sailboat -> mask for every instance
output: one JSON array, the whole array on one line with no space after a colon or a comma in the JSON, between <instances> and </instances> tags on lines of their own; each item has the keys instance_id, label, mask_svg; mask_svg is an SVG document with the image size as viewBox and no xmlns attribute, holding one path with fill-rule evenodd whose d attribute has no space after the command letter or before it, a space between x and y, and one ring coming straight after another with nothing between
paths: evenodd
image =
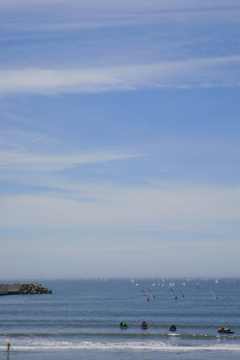
<instances>
[{"instance_id":1,"label":"sailboat","mask_svg":"<svg viewBox=\"0 0 240 360\"><path fill-rule=\"evenodd\" d=\"M153 294L150 290L149 288L148 290L153 301L155 300L155 295L153 295Z\"/></svg>"},{"instance_id":2,"label":"sailboat","mask_svg":"<svg viewBox=\"0 0 240 360\"><path fill-rule=\"evenodd\" d=\"M180 288L181 298L182 299L184 299L184 295L185 296L182 292Z\"/></svg>"},{"instance_id":3,"label":"sailboat","mask_svg":"<svg viewBox=\"0 0 240 360\"><path fill-rule=\"evenodd\" d=\"M174 301L177 301L177 297L171 288L170 289L170 290L172 294Z\"/></svg>"},{"instance_id":4,"label":"sailboat","mask_svg":"<svg viewBox=\"0 0 240 360\"><path fill-rule=\"evenodd\" d=\"M145 291L142 290L142 293L146 300L147 301L149 302L150 299L148 297L145 292Z\"/></svg>"},{"instance_id":5,"label":"sailboat","mask_svg":"<svg viewBox=\"0 0 240 360\"><path fill-rule=\"evenodd\" d=\"M216 296L215 295L213 291L211 290L212 295L215 301L218 301L218 297Z\"/></svg>"}]
</instances>

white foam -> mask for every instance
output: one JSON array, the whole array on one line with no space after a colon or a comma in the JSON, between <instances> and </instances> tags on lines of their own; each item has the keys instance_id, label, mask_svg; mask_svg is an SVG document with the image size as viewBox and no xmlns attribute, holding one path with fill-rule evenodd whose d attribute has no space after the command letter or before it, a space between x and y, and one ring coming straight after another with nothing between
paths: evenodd
<instances>
[{"instance_id":1,"label":"white foam","mask_svg":"<svg viewBox=\"0 0 240 360\"><path fill-rule=\"evenodd\" d=\"M139 342L129 342L113 343L89 342L85 341L73 342L51 341L47 341L39 340L31 343L27 342L20 342L12 345L12 350L25 351L29 351L60 350L81 349L88 350L86 349L101 350L133 350L174 351L193 351L198 350L229 351L240 351L240 344L219 344L191 346L173 346L172 344L159 341ZM6 345L0 345L0 349L6 350Z\"/></svg>"}]
</instances>

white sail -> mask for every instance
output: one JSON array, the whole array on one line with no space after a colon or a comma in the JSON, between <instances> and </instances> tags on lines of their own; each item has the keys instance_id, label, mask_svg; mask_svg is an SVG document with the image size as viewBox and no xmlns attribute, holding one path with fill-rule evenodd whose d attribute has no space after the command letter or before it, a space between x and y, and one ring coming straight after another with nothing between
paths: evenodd
<instances>
[{"instance_id":1,"label":"white sail","mask_svg":"<svg viewBox=\"0 0 240 360\"><path fill-rule=\"evenodd\" d=\"M215 301L218 301L218 297L216 296L215 295L213 291L211 290L212 295Z\"/></svg>"},{"instance_id":2,"label":"white sail","mask_svg":"<svg viewBox=\"0 0 240 360\"><path fill-rule=\"evenodd\" d=\"M184 295L185 296L182 292L180 288L181 299L184 299Z\"/></svg>"},{"instance_id":3,"label":"white sail","mask_svg":"<svg viewBox=\"0 0 240 360\"><path fill-rule=\"evenodd\" d=\"M177 297L172 289L170 288L171 293L173 297L173 300L176 301L177 301Z\"/></svg>"}]
</instances>

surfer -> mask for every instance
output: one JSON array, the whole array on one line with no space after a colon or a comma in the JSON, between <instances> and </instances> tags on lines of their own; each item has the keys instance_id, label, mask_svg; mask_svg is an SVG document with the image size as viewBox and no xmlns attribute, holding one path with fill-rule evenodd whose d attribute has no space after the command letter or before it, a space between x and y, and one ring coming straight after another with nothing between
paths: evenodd
<instances>
[{"instance_id":1,"label":"surfer","mask_svg":"<svg viewBox=\"0 0 240 360\"><path fill-rule=\"evenodd\" d=\"M11 345L9 341L7 344L7 351L9 354L10 350Z\"/></svg>"}]
</instances>

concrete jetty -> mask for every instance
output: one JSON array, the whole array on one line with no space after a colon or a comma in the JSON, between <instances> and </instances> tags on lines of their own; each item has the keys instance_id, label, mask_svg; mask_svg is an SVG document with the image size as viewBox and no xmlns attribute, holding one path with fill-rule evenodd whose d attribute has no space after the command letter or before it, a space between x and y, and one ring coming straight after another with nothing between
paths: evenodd
<instances>
[{"instance_id":1,"label":"concrete jetty","mask_svg":"<svg viewBox=\"0 0 240 360\"><path fill-rule=\"evenodd\" d=\"M15 284L0 284L0 296L3 295L25 295L44 294L52 294L52 290L50 290L44 287L40 284L29 283L27 284L13 283Z\"/></svg>"}]
</instances>

